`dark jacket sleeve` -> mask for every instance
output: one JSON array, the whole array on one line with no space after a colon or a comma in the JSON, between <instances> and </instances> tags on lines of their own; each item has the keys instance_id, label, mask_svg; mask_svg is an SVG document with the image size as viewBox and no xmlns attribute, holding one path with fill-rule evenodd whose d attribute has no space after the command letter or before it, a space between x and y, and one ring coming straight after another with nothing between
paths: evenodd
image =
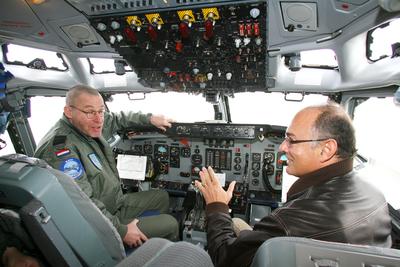
<instances>
[{"instance_id":1,"label":"dark jacket sleeve","mask_svg":"<svg viewBox=\"0 0 400 267\"><path fill-rule=\"evenodd\" d=\"M236 236L232 226L232 221L228 211L228 206L222 203L213 203L206 206L207 222L207 233L208 251L216 267L223 266L238 266L242 267L250 265L257 250L262 244L265 241L276 236L285 236L286 232L277 219L273 216L268 216L255 226L255 230L245 230L240 232L239 236Z\"/></svg>"}]
</instances>

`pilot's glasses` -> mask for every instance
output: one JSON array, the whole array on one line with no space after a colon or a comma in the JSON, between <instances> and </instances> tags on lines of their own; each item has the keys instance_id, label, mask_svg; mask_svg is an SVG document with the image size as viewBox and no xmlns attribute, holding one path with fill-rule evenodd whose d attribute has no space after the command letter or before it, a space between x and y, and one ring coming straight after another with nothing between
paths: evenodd
<instances>
[{"instance_id":1,"label":"pilot's glasses","mask_svg":"<svg viewBox=\"0 0 400 267\"><path fill-rule=\"evenodd\" d=\"M325 141L329 139L332 139L330 138L313 139L299 140L294 140L290 137L285 137L284 142L288 142L286 143L290 146L296 144L308 142L312 142Z\"/></svg>"},{"instance_id":2,"label":"pilot's glasses","mask_svg":"<svg viewBox=\"0 0 400 267\"><path fill-rule=\"evenodd\" d=\"M87 119L92 120L96 118L96 114L97 115L101 117L104 117L105 110L104 109L96 111L86 111L76 107L76 106L71 105L69 106L85 114L87 118Z\"/></svg>"}]
</instances>

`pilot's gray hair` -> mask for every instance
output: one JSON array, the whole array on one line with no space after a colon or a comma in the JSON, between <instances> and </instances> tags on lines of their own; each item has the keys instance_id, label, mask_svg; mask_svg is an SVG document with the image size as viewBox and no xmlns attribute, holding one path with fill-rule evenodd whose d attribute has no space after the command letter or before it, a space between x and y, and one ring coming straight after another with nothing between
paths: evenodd
<instances>
[{"instance_id":1,"label":"pilot's gray hair","mask_svg":"<svg viewBox=\"0 0 400 267\"><path fill-rule=\"evenodd\" d=\"M99 91L89 86L83 85L76 85L69 89L69 90L66 95L66 105L69 106L77 104L75 102L75 101L80 95L84 93L97 96L101 95L97 92Z\"/></svg>"},{"instance_id":2,"label":"pilot's gray hair","mask_svg":"<svg viewBox=\"0 0 400 267\"><path fill-rule=\"evenodd\" d=\"M328 138L332 138L336 140L338 147L336 154L339 158L347 159L348 158L353 158L356 154L357 151L356 146L355 130L352 123L351 119L344 109L340 105L333 103L329 103L325 105L314 106L320 113L317 117L315 121L312 129L318 139Z\"/></svg>"}]
</instances>

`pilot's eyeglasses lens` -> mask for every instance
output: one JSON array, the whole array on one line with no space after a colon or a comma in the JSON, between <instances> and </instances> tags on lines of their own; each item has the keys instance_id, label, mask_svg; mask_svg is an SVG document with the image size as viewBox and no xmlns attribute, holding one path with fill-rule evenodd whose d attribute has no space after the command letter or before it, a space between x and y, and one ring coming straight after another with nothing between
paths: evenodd
<instances>
[{"instance_id":1,"label":"pilot's eyeglasses lens","mask_svg":"<svg viewBox=\"0 0 400 267\"><path fill-rule=\"evenodd\" d=\"M98 115L100 115L98 116L103 117L104 115L104 111L102 110L100 111L94 111L85 113L88 119L90 119L90 120L95 118L97 114Z\"/></svg>"}]
</instances>

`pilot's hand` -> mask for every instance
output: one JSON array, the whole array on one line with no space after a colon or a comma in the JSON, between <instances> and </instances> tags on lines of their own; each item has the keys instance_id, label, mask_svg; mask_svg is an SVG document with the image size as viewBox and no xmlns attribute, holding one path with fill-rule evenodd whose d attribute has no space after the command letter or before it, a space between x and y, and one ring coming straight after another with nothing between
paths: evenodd
<instances>
[{"instance_id":1,"label":"pilot's hand","mask_svg":"<svg viewBox=\"0 0 400 267\"><path fill-rule=\"evenodd\" d=\"M232 197L233 191L236 183L235 181L231 182L226 192L220 184L218 179L215 174L212 168L210 167L207 169L203 167L199 174L202 182L196 180L195 183L196 187L200 190L204 197L207 205L214 202L220 202L228 204Z\"/></svg>"},{"instance_id":2,"label":"pilot's hand","mask_svg":"<svg viewBox=\"0 0 400 267\"><path fill-rule=\"evenodd\" d=\"M20 252L17 248L13 247L7 247L4 253L3 254L2 260L5 267L40 267L40 263L34 258L30 256L24 254Z\"/></svg>"},{"instance_id":3,"label":"pilot's hand","mask_svg":"<svg viewBox=\"0 0 400 267\"><path fill-rule=\"evenodd\" d=\"M150 123L156 127L162 130L162 131L166 131L166 128L170 128L172 126L171 123L175 121L171 119L166 117L163 115L152 115L150 118Z\"/></svg>"},{"instance_id":4,"label":"pilot's hand","mask_svg":"<svg viewBox=\"0 0 400 267\"><path fill-rule=\"evenodd\" d=\"M142 231L138 228L137 224L139 221L138 219L134 219L132 222L127 225L128 229L128 230L123 240L125 244L131 247L137 247L141 245L143 245L141 244L149 239L141 232Z\"/></svg>"}]
</instances>

